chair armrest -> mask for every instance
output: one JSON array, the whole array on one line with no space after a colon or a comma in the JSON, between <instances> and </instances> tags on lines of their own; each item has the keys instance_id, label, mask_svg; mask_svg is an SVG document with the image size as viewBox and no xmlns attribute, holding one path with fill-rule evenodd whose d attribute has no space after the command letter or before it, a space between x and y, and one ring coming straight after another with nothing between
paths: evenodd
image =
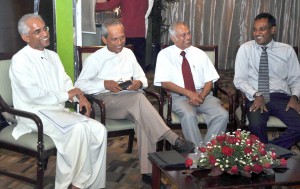
<instances>
[{"instance_id":1,"label":"chair armrest","mask_svg":"<svg viewBox=\"0 0 300 189\"><path fill-rule=\"evenodd\" d=\"M246 103L248 100L245 94L246 93L244 93L238 89L237 88L234 97L234 99L233 104L234 102L233 109L235 118L233 118L239 122L239 124L240 128L244 128L246 125ZM241 110L241 117L239 118L237 118L236 111L240 106Z\"/></svg>"},{"instance_id":2,"label":"chair armrest","mask_svg":"<svg viewBox=\"0 0 300 189\"><path fill-rule=\"evenodd\" d=\"M236 91L235 89L230 90L226 89L224 89L221 82L216 80L215 85L213 90L216 90L214 96L217 97L218 92L222 93L223 95L227 97L229 108L228 106L229 118L229 123L233 125L234 125L235 116L234 111L235 99Z\"/></svg>"},{"instance_id":3,"label":"chair armrest","mask_svg":"<svg viewBox=\"0 0 300 189\"><path fill-rule=\"evenodd\" d=\"M39 149L43 149L43 124L40 118L36 114L29 112L21 110L16 109L11 107L5 103L5 102L1 96L0 94L0 112L6 112L11 114L14 115L22 117L28 118L34 121L37 127L38 135L38 147Z\"/></svg>"},{"instance_id":4,"label":"chair armrest","mask_svg":"<svg viewBox=\"0 0 300 189\"><path fill-rule=\"evenodd\" d=\"M100 110L101 115L100 120L100 121L104 126L106 123L106 114L105 105L103 101L94 97L94 96L89 94L85 94L86 98L88 99L91 104L96 103L98 106Z\"/></svg>"},{"instance_id":5,"label":"chair armrest","mask_svg":"<svg viewBox=\"0 0 300 189\"><path fill-rule=\"evenodd\" d=\"M161 100L163 105L164 104L165 98L166 96L167 106L167 115L166 120L169 125L172 121L172 98L171 91L162 87L161 88L161 97L162 95ZM162 110L163 112L163 107Z\"/></svg>"},{"instance_id":6,"label":"chair armrest","mask_svg":"<svg viewBox=\"0 0 300 189\"><path fill-rule=\"evenodd\" d=\"M159 113L161 116L162 118L163 116L163 102L161 97L159 93L152 91L148 89L144 89L142 90L146 93L145 94L155 98L157 101L158 105L158 109Z\"/></svg>"},{"instance_id":7,"label":"chair armrest","mask_svg":"<svg viewBox=\"0 0 300 189\"><path fill-rule=\"evenodd\" d=\"M241 118L241 126L246 126L246 103L248 100L245 94L246 93L241 92L243 91L238 90L238 93L241 98L241 109L242 113Z\"/></svg>"}]
</instances>

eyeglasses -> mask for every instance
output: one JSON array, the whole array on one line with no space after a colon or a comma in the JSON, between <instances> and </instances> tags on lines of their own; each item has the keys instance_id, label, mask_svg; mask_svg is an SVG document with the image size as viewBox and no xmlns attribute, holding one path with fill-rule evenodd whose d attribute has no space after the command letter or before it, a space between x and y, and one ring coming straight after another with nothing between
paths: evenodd
<instances>
[{"instance_id":1,"label":"eyeglasses","mask_svg":"<svg viewBox=\"0 0 300 189\"><path fill-rule=\"evenodd\" d=\"M47 32L46 31L48 32L49 31L49 27L48 26L44 26L44 27L36 30L31 33L27 33L30 34L38 35L43 31Z\"/></svg>"}]
</instances>

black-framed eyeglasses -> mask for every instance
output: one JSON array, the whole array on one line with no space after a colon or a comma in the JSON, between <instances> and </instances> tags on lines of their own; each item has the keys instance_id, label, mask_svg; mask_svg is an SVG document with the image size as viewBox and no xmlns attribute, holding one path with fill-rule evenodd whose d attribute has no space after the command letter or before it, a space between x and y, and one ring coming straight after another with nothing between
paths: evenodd
<instances>
[{"instance_id":1,"label":"black-framed eyeglasses","mask_svg":"<svg viewBox=\"0 0 300 189\"><path fill-rule=\"evenodd\" d=\"M38 35L43 31L47 32L46 31L48 32L49 30L49 26L44 26L44 27L36 30L31 33L27 33L30 34Z\"/></svg>"}]
</instances>

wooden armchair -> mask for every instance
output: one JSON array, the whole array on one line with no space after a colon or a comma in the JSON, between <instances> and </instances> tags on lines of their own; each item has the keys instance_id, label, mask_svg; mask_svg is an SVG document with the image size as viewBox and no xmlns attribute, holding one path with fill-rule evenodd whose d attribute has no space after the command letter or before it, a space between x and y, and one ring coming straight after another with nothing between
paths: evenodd
<instances>
[{"instance_id":1,"label":"wooden armchair","mask_svg":"<svg viewBox=\"0 0 300 189\"><path fill-rule=\"evenodd\" d=\"M7 150L16 152L30 156L36 158L37 164L37 171L36 180L29 178L24 175L19 174L10 172L10 170L0 170L0 174L1 174L17 179L37 185L37 188L42 189L44 182L43 184L44 171L47 167L48 158L53 155L56 155L56 148L54 143L51 138L43 133L43 124L39 117L35 114L19 110L12 108L12 94L8 72L10 65L11 61L10 59L12 55L6 54L0 54L0 113L5 112L16 116L25 117L30 119L34 121L37 127L38 132L29 133L21 136L18 140L15 140L12 135L12 132L17 123L13 124L0 129L0 147Z\"/></svg>"},{"instance_id":2,"label":"wooden armchair","mask_svg":"<svg viewBox=\"0 0 300 189\"><path fill-rule=\"evenodd\" d=\"M181 125L179 117L172 111L172 97L170 91L165 89L161 86L161 94L162 102L166 102L163 106L163 114L166 118L167 124L171 129L181 129ZM235 128L233 110L233 95L226 90L222 88L221 82L217 81L216 83L215 81L212 91L214 96L218 97L220 93L224 95L226 98L227 103L228 101L229 120L227 129L230 130L234 130ZM211 61L214 65L217 71L218 69L218 46L196 46L199 48L205 52L206 52ZM204 128L206 128L206 124L204 118L202 114L198 114L198 123L199 129ZM165 47L164 45L163 48Z\"/></svg>"},{"instance_id":3,"label":"wooden armchair","mask_svg":"<svg viewBox=\"0 0 300 189\"><path fill-rule=\"evenodd\" d=\"M91 95L86 95L89 100L93 103L97 104L99 108L100 112L100 115L96 113L96 119L101 121L100 122L107 127L108 134L108 138L128 135L129 137L128 145L127 149L127 153L131 153L132 151L133 144L134 138L134 130L135 124L133 121L125 119L118 120L114 119L110 119L106 118L105 103L104 105L103 101L98 99ZM84 62L87 57L94 52L102 48L104 46L77 46L78 67L77 73L80 74ZM153 92L148 90L144 89L144 92L157 100L159 108L160 109L162 107L159 94ZM131 45L127 45L129 46L124 46L128 48L132 49L133 51L133 46ZM161 148L160 146L157 148Z\"/></svg>"}]
</instances>

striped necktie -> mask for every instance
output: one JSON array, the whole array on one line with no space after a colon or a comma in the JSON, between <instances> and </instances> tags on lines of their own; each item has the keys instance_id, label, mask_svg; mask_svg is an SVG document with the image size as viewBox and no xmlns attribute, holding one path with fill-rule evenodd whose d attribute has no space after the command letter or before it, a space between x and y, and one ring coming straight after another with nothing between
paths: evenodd
<instances>
[{"instance_id":1,"label":"striped necktie","mask_svg":"<svg viewBox=\"0 0 300 189\"><path fill-rule=\"evenodd\" d=\"M265 103L269 102L270 101L270 97L269 80L269 74L268 61L268 57L266 49L269 48L264 46L265 47L261 47L262 49L262 51L260 59L259 71L258 86L258 91L263 93L263 95Z\"/></svg>"},{"instance_id":2,"label":"striped necktie","mask_svg":"<svg viewBox=\"0 0 300 189\"><path fill-rule=\"evenodd\" d=\"M183 51L179 54L183 57L182 66L182 71L185 87L185 88L194 92L196 92L194 83L191 71L190 66L187 59L186 60L185 53L186 55L185 51Z\"/></svg>"}]
</instances>

